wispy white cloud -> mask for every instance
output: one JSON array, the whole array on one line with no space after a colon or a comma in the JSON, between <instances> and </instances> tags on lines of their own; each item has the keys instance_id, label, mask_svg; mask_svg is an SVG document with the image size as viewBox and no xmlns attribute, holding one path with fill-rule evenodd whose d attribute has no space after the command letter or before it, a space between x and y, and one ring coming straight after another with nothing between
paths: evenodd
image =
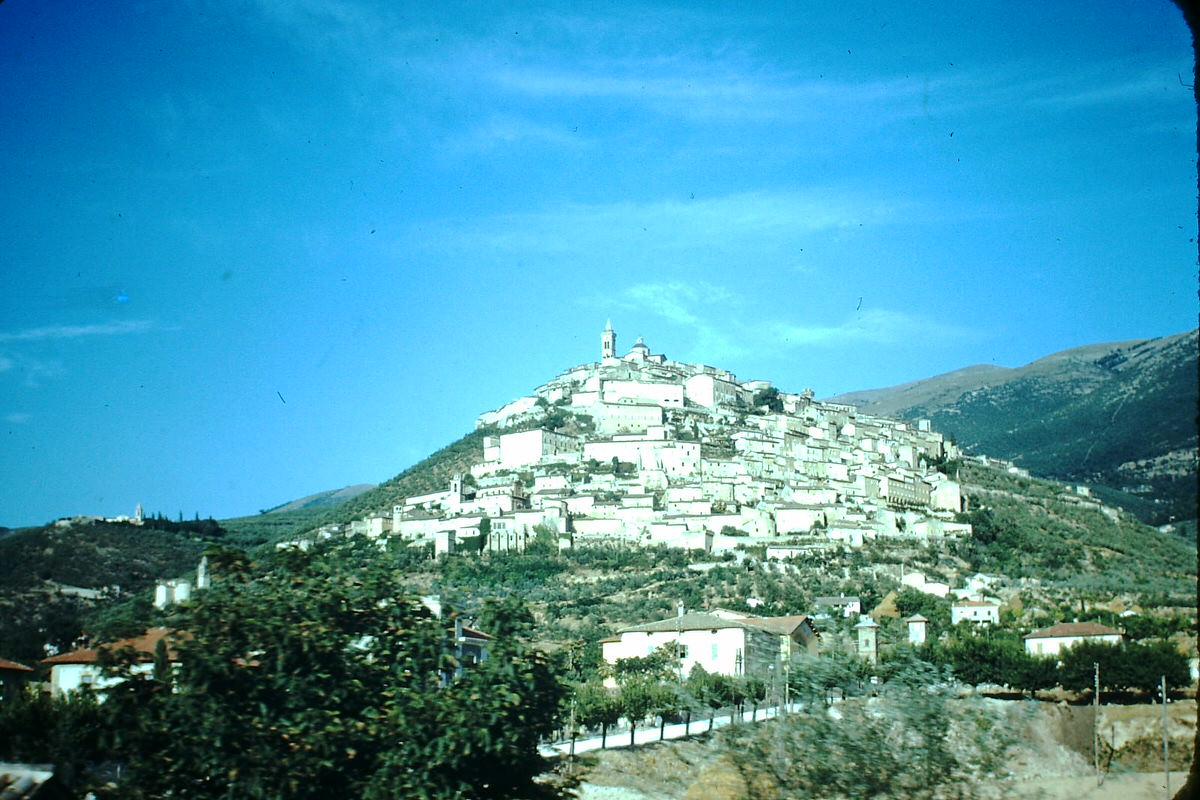
<instances>
[{"instance_id":1,"label":"wispy white cloud","mask_svg":"<svg viewBox=\"0 0 1200 800\"><path fill-rule=\"evenodd\" d=\"M711 361L722 362L743 355L745 350L735 329L729 322L728 310L741 304L740 298L722 287L704 282L665 281L630 285L614 297L606 297L603 303L639 316L649 318L658 317L686 328L691 339L690 348L694 358L702 354Z\"/></svg>"},{"instance_id":2,"label":"wispy white cloud","mask_svg":"<svg viewBox=\"0 0 1200 800\"><path fill-rule=\"evenodd\" d=\"M645 318L659 318L686 328L692 341L692 351L716 362L725 362L756 352L784 352L793 348L839 348L875 345L887 346L908 343L930 346L972 335L970 329L909 312L884 309L860 310L836 324L803 326L756 312L745 298L725 288L706 283L667 281L631 285L613 298L605 298L606 304Z\"/></svg>"},{"instance_id":3,"label":"wispy white cloud","mask_svg":"<svg viewBox=\"0 0 1200 800\"><path fill-rule=\"evenodd\" d=\"M942 73L923 93L922 108L925 113L940 114L983 111L986 117L994 117L1001 109L1010 123L1021 118L1022 109L1030 113L1044 114L1049 111L1068 113L1107 108L1115 109L1147 104L1178 103L1190 106L1190 91L1180 84L1176 70L1165 63L1160 70L1149 71L1115 60L1064 71L1051 65L1018 61L993 69L956 69Z\"/></svg>"},{"instance_id":4,"label":"wispy white cloud","mask_svg":"<svg viewBox=\"0 0 1200 800\"><path fill-rule=\"evenodd\" d=\"M131 320L109 323L82 325L52 325L12 332L0 332L0 342L24 342L71 339L87 337L135 334L147 332L155 328L155 322L148 320Z\"/></svg>"},{"instance_id":5,"label":"wispy white cloud","mask_svg":"<svg viewBox=\"0 0 1200 800\"><path fill-rule=\"evenodd\" d=\"M809 119L850 109L873 108L872 115L916 97L926 88L919 82L905 77L868 81L846 81L805 77L794 73L768 71L758 66L731 61L717 62L678 58L596 64L590 70L577 67L558 69L540 66L512 66L489 73L488 78L502 91L535 98L563 100L607 100L637 104L650 110L697 119L734 119L763 122L782 118Z\"/></svg>"},{"instance_id":6,"label":"wispy white cloud","mask_svg":"<svg viewBox=\"0 0 1200 800\"><path fill-rule=\"evenodd\" d=\"M402 30L401 20L388 4L370 4L352 0L258 0L251 6L257 9L262 19L272 26L286 32L290 40L298 45L312 48L323 54L334 52L342 56L358 56L367 61L375 53L387 52L384 47Z\"/></svg>"},{"instance_id":7,"label":"wispy white cloud","mask_svg":"<svg viewBox=\"0 0 1200 800\"><path fill-rule=\"evenodd\" d=\"M464 152L486 152L502 147L542 144L557 146L579 146L586 143L577 130L538 122L530 119L508 114L498 114L491 117L460 135L451 137L443 147L453 155L460 155Z\"/></svg>"},{"instance_id":8,"label":"wispy white cloud","mask_svg":"<svg viewBox=\"0 0 1200 800\"><path fill-rule=\"evenodd\" d=\"M536 212L500 215L468 222L448 221L436 226L423 225L428 246L472 252L490 251L528 255L605 254L611 259L614 253L635 250L641 253L674 254L753 246L754 253L819 232L856 228L865 224L884 224L912 211L915 201L861 195L837 189L812 189L791 191L753 191L706 198L689 198L615 202L603 204L570 204Z\"/></svg>"},{"instance_id":9,"label":"wispy white cloud","mask_svg":"<svg viewBox=\"0 0 1200 800\"><path fill-rule=\"evenodd\" d=\"M618 300L618 306L634 310L651 310L670 321L682 324L697 324L701 319L692 309L698 305L708 305L732 302L734 298L726 289L703 282L668 281L659 283L636 284L627 288Z\"/></svg>"},{"instance_id":10,"label":"wispy white cloud","mask_svg":"<svg viewBox=\"0 0 1200 800\"><path fill-rule=\"evenodd\" d=\"M906 312L881 309L869 309L857 312L836 325L826 326L801 326L780 322L772 322L769 326L772 335L779 343L797 346L837 346L849 344L896 344L908 341L934 341L938 339L966 335L967 329Z\"/></svg>"},{"instance_id":11,"label":"wispy white cloud","mask_svg":"<svg viewBox=\"0 0 1200 800\"><path fill-rule=\"evenodd\" d=\"M22 385L28 388L35 388L41 386L44 381L62 377L66 372L61 361L55 359L35 358L26 354L16 353L11 356L0 356L0 373L8 374Z\"/></svg>"}]
</instances>

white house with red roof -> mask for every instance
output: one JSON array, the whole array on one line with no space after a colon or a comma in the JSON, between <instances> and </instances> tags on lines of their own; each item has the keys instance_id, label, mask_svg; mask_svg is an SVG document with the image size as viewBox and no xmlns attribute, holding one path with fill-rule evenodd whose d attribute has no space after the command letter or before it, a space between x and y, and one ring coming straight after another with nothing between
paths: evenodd
<instances>
[{"instance_id":1,"label":"white house with red roof","mask_svg":"<svg viewBox=\"0 0 1200 800\"><path fill-rule=\"evenodd\" d=\"M1094 622L1061 623L1034 631L1024 636L1025 649L1027 653L1038 656L1060 655L1064 651L1082 642L1101 642L1114 645L1122 643L1123 635L1120 631Z\"/></svg>"},{"instance_id":2,"label":"white house with red roof","mask_svg":"<svg viewBox=\"0 0 1200 800\"><path fill-rule=\"evenodd\" d=\"M179 658L171 644L171 636L180 634L158 626L148 630L140 636L124 639L93 648L82 648L45 659L41 663L50 667L50 682L52 694L64 694L86 686L95 689L102 689L115 684L121 680L103 675L100 662L102 650L114 654L126 648L132 648L137 654L137 660L133 667L133 672L148 673L153 670L154 654L159 641L166 640L168 660L176 664Z\"/></svg>"}]
</instances>

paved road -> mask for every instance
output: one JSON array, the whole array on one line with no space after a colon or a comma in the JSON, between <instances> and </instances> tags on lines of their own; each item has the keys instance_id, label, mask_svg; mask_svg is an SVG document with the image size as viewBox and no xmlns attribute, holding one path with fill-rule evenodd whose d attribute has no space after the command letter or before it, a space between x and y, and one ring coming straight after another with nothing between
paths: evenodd
<instances>
[{"instance_id":1,"label":"paved road","mask_svg":"<svg viewBox=\"0 0 1200 800\"><path fill-rule=\"evenodd\" d=\"M634 746L642 745L664 740L684 738L689 735L696 735L704 733L710 729L708 717L692 719L690 723L676 723L668 724L660 731L660 727L656 725L637 729L634 735ZM630 746L630 736L628 729L614 732L610 730L605 745L606 750ZM752 718L752 711L748 708L741 717L744 722L759 721L775 717L779 712L779 707L760 707ZM571 741L542 744L540 749L543 755L550 757L570 754L571 750ZM601 749L602 738L598 736L575 740L574 750L575 754ZM713 729L727 726L737 719L736 714L723 714L714 718L712 722ZM794 711L799 708L799 704L793 704L787 708Z\"/></svg>"}]
</instances>

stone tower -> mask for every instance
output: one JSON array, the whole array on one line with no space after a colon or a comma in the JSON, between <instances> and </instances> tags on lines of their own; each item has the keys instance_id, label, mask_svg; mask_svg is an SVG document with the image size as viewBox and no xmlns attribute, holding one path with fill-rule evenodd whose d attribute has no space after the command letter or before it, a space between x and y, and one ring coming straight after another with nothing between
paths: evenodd
<instances>
[{"instance_id":1,"label":"stone tower","mask_svg":"<svg viewBox=\"0 0 1200 800\"><path fill-rule=\"evenodd\" d=\"M918 613L911 616L905 620L908 630L908 641L915 646L919 646L925 643L927 635L927 625L929 620Z\"/></svg>"},{"instance_id":2,"label":"stone tower","mask_svg":"<svg viewBox=\"0 0 1200 800\"><path fill-rule=\"evenodd\" d=\"M857 653L858 657L872 664L878 663L878 643L877 634L879 626L868 616L864 615L861 620L855 627L857 634Z\"/></svg>"},{"instance_id":3,"label":"stone tower","mask_svg":"<svg viewBox=\"0 0 1200 800\"><path fill-rule=\"evenodd\" d=\"M608 320L601 337L602 343L602 359L616 358L616 335L611 325L611 320Z\"/></svg>"}]
</instances>

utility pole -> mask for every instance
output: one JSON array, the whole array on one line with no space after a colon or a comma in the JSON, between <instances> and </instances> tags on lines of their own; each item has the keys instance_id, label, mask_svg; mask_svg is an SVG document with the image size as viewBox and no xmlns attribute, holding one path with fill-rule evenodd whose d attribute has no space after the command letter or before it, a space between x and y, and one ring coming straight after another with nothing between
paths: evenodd
<instances>
[{"instance_id":1,"label":"utility pole","mask_svg":"<svg viewBox=\"0 0 1200 800\"><path fill-rule=\"evenodd\" d=\"M1165 797L1169 800L1171 799L1169 751L1168 736L1167 686L1165 675L1161 679L1162 742L1165 789Z\"/></svg>"},{"instance_id":2,"label":"utility pole","mask_svg":"<svg viewBox=\"0 0 1200 800\"><path fill-rule=\"evenodd\" d=\"M680 683L684 680L683 667L683 658L681 654L682 622L682 618L685 612L685 604L680 600L677 604L676 629L676 639L674 645L675 650L676 670Z\"/></svg>"},{"instance_id":3,"label":"utility pole","mask_svg":"<svg viewBox=\"0 0 1200 800\"><path fill-rule=\"evenodd\" d=\"M1093 706L1094 710L1093 721L1093 757L1098 787L1102 783L1099 762L1099 724L1100 690L1099 667L1098 662L1094 662L1094 699Z\"/></svg>"},{"instance_id":4,"label":"utility pole","mask_svg":"<svg viewBox=\"0 0 1200 800\"><path fill-rule=\"evenodd\" d=\"M570 730L570 748L568 761L571 766L574 767L576 737L576 699L574 691L572 691L569 726ZM569 665L568 669L570 674L574 677L574 655L575 651L573 647L568 650Z\"/></svg>"},{"instance_id":5,"label":"utility pole","mask_svg":"<svg viewBox=\"0 0 1200 800\"><path fill-rule=\"evenodd\" d=\"M783 678L784 682L783 687L784 709L785 714L790 712L790 661L783 664Z\"/></svg>"}]
</instances>

